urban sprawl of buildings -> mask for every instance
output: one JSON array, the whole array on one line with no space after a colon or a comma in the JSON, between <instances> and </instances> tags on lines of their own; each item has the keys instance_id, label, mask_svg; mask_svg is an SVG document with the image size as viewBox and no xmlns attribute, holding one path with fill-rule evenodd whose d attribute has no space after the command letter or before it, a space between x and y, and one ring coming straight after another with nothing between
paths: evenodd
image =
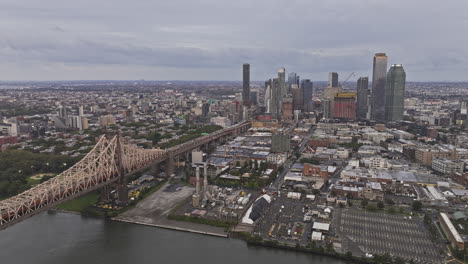
<instances>
[{"instance_id":1,"label":"urban sprawl of buildings","mask_svg":"<svg viewBox=\"0 0 468 264\"><path fill-rule=\"evenodd\" d=\"M229 223L233 232L248 232L253 241L271 245L282 245L365 259L391 258L397 263L444 263L454 258L463 259L468 241L468 83L407 83L405 70L401 64L389 64L386 53L376 53L373 61L372 78L361 76L353 85L349 80L353 74L340 83L338 73L330 71L327 83L302 79L295 73L280 67L275 77L262 82L250 82L250 64L244 64L242 68L243 82L178 82L135 81L131 82L3 83L0 89L0 147L3 152L17 149L35 153L63 155L80 158L90 150L101 135L119 133L129 141L143 148L167 148L245 121L251 122L250 129L245 133L193 151L190 155L178 161L176 173L168 176L162 168L146 172L129 184L129 197L136 200L135 192L171 177L179 182L170 184L168 194L187 191L186 202L170 213L173 219L187 217ZM104 208L122 207L109 197L94 206ZM124 219L131 219L130 210Z\"/></svg>"}]
</instances>

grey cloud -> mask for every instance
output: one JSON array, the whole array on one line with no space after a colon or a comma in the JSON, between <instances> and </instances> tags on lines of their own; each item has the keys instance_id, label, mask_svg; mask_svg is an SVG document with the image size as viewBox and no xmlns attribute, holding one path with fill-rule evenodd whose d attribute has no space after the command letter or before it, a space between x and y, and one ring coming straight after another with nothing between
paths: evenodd
<instances>
[{"instance_id":1,"label":"grey cloud","mask_svg":"<svg viewBox=\"0 0 468 264\"><path fill-rule=\"evenodd\" d=\"M372 56L374 52L388 52L390 63L402 63L413 80L430 80L436 78L468 78L462 74L468 71L468 61L460 59L468 56L468 36L460 33L468 31L468 23L465 12L468 8L466 0L453 0L442 5L437 0L364 0L342 1L337 0L255 1L246 0L230 1L209 0L139 1L69 1L49 0L41 1L27 0L21 1L5 0L0 5L0 68L7 77L30 79L27 75L37 76L39 72L47 72L39 76L46 79L61 79L60 71L67 71L68 76L73 76L72 69L79 73L76 78L100 78L99 73L105 74L107 79L115 71L116 78L154 78L153 71L160 72L167 76L171 72L180 79L239 79L240 64L248 62L252 63L253 79L261 80L274 75L277 69L282 66L313 79L326 79L325 72L336 71L347 73L354 71L361 75L368 75L372 66ZM37 72L33 70L33 65L37 65Z\"/></svg>"}]
</instances>

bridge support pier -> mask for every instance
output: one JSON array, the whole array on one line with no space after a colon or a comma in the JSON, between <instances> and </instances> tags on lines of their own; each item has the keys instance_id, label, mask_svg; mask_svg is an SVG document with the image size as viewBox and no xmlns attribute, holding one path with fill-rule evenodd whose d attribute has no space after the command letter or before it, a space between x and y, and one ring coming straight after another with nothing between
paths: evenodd
<instances>
[{"instance_id":1,"label":"bridge support pier","mask_svg":"<svg viewBox=\"0 0 468 264\"><path fill-rule=\"evenodd\" d=\"M174 158L174 157L171 153L166 160L166 165L165 167L166 173L168 177L171 177L172 174L174 174L175 169Z\"/></svg>"},{"instance_id":2,"label":"bridge support pier","mask_svg":"<svg viewBox=\"0 0 468 264\"><path fill-rule=\"evenodd\" d=\"M124 184L118 184L116 185L116 189L118 197L118 203L121 204L127 204L129 200L128 195L128 189L127 184L123 183Z\"/></svg>"},{"instance_id":3,"label":"bridge support pier","mask_svg":"<svg viewBox=\"0 0 468 264\"><path fill-rule=\"evenodd\" d=\"M160 163L156 163L158 164L153 165L151 169L151 174L152 174L156 177L158 177L160 172Z\"/></svg>"},{"instance_id":4,"label":"bridge support pier","mask_svg":"<svg viewBox=\"0 0 468 264\"><path fill-rule=\"evenodd\" d=\"M112 190L112 189L110 185L106 185L104 186L103 186L101 190L100 197L101 201L109 201L110 199L110 194Z\"/></svg>"}]
</instances>

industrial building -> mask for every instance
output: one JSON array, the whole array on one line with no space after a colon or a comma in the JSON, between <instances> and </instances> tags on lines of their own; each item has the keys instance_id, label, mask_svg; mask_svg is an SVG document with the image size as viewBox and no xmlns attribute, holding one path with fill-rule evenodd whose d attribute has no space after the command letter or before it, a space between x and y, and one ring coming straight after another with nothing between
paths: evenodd
<instances>
[{"instance_id":1,"label":"industrial building","mask_svg":"<svg viewBox=\"0 0 468 264\"><path fill-rule=\"evenodd\" d=\"M462 250L464 249L464 241L454 226L446 213L441 212L438 216L442 229L449 240L452 246L453 247Z\"/></svg>"}]
</instances>

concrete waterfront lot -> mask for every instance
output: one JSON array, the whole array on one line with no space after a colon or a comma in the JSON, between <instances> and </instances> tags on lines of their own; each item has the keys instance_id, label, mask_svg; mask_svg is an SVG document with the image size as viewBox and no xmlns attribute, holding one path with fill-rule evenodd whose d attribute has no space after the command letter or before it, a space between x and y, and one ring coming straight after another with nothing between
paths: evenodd
<instances>
[{"instance_id":1,"label":"concrete waterfront lot","mask_svg":"<svg viewBox=\"0 0 468 264\"><path fill-rule=\"evenodd\" d=\"M226 237L228 235L223 228L193 223L170 220L166 218L172 210L180 204L186 202L194 192L195 188L186 186L181 187L176 190L172 190L169 183L167 183L154 193L138 203L135 207L114 218L114 220L126 222L153 226L191 232L213 235ZM168 187L170 191L165 191Z\"/></svg>"}]
</instances>

